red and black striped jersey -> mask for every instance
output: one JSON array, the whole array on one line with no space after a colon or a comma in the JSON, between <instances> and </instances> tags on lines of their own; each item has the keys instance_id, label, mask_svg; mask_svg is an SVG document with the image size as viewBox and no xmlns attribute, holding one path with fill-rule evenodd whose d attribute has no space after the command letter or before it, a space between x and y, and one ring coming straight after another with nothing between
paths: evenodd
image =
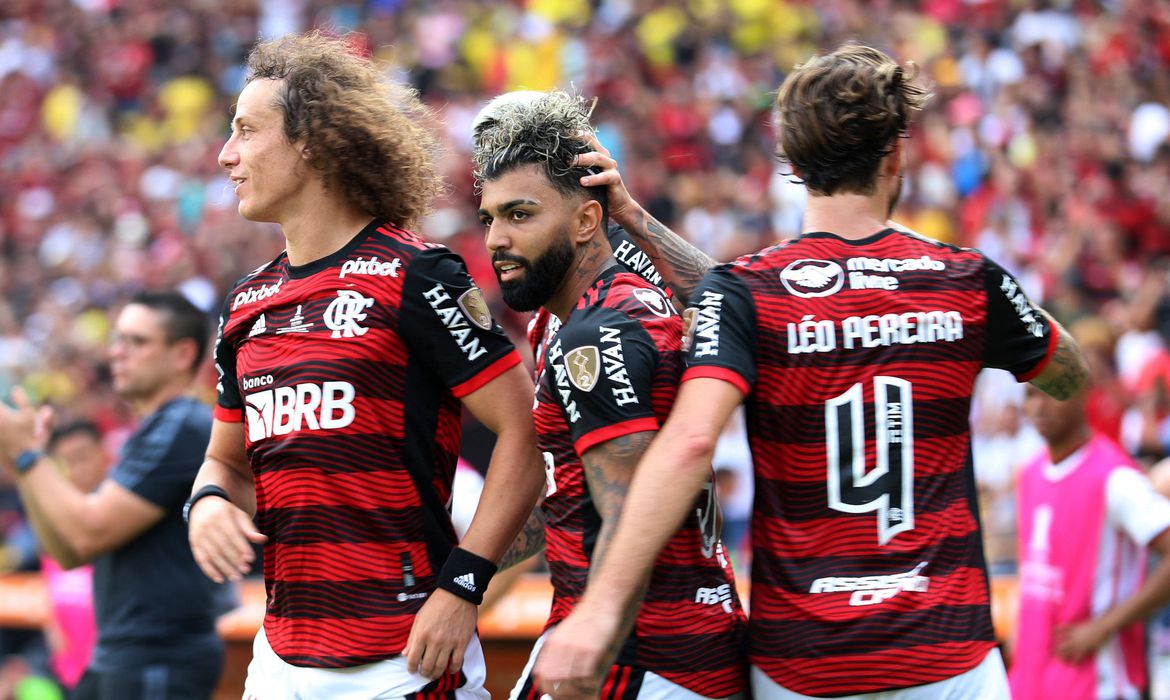
<instances>
[{"instance_id":1,"label":"red and black striped jersey","mask_svg":"<svg viewBox=\"0 0 1170 700\"><path fill-rule=\"evenodd\" d=\"M995 644L970 453L969 413L975 375L984 367L1006 368L1024 382L1040 372L1056 347L1056 331L1008 273L977 251L941 244L906 231L889 229L855 242L827 233L811 233L714 269L700 286L687 309L687 380L709 376L731 382L744 393L755 478L749 658L781 686L805 695L834 696L881 691L938 681L973 669Z\"/></svg>"},{"instance_id":2,"label":"red and black striped jersey","mask_svg":"<svg viewBox=\"0 0 1170 700\"><path fill-rule=\"evenodd\" d=\"M457 541L447 509L460 445L460 400L521 361L517 352L495 321L458 255L384 222L374 221L340 251L305 266L292 266L284 253L237 283L225 302L216 349L219 376L217 419L245 424L246 450L255 477L258 528L270 538L263 551L267 606L264 627L274 652L293 665L315 667L350 667L396 656L403 649L415 614L433 589L435 575Z\"/></svg>"},{"instance_id":3,"label":"red and black striped jersey","mask_svg":"<svg viewBox=\"0 0 1170 700\"><path fill-rule=\"evenodd\" d=\"M548 333L547 315L539 316L529 332L537 363L536 429L548 472L548 490L542 506L546 519L546 553L554 591L549 626L568 616L584 589L602 520L592 501L580 456L599 444L636 432L656 431L669 413L682 369L681 320L661 290L632 273L613 268L603 273L579 301L563 327ZM742 642L746 620L735 587L734 576L719 539L714 492L709 484L680 530L670 540L656 562L648 591L633 633L618 658L619 664L646 669L704 696L723 697L746 688L746 661Z\"/></svg>"}]
</instances>

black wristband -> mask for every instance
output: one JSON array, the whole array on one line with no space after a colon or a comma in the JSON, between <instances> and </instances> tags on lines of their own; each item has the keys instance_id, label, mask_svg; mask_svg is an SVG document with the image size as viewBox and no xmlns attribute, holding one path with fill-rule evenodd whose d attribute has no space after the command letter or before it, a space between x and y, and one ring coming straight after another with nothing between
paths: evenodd
<instances>
[{"instance_id":1,"label":"black wristband","mask_svg":"<svg viewBox=\"0 0 1170 700\"><path fill-rule=\"evenodd\" d=\"M196 502L205 497L212 496L219 497L230 502L229 494L224 489L217 485L213 484L207 484L202 487L189 498L185 503L182 510L182 516L185 523L189 523L189 514L191 509Z\"/></svg>"},{"instance_id":2,"label":"black wristband","mask_svg":"<svg viewBox=\"0 0 1170 700\"><path fill-rule=\"evenodd\" d=\"M456 547L451 552L439 574L436 586L476 605L483 601L483 593L497 570L497 566L490 561L466 550Z\"/></svg>"}]
</instances>

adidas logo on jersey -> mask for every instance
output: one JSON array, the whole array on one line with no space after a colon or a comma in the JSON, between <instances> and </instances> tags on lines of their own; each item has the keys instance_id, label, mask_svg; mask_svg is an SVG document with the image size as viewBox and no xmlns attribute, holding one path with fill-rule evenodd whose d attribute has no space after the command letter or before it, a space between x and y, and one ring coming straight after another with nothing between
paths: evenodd
<instances>
[{"instance_id":1,"label":"adidas logo on jersey","mask_svg":"<svg viewBox=\"0 0 1170 700\"><path fill-rule=\"evenodd\" d=\"M266 332L266 320L264 314L261 314L253 325L247 337L253 337L262 334Z\"/></svg>"},{"instance_id":2,"label":"adidas logo on jersey","mask_svg":"<svg viewBox=\"0 0 1170 700\"><path fill-rule=\"evenodd\" d=\"M454 583L467 590L473 593L477 591L473 573L469 573L453 578Z\"/></svg>"}]
</instances>

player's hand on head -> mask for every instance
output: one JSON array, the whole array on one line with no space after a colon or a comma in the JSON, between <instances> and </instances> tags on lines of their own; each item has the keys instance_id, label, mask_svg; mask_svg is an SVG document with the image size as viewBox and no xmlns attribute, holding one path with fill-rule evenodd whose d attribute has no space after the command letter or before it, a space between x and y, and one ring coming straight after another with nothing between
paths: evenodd
<instances>
[{"instance_id":1,"label":"player's hand on head","mask_svg":"<svg viewBox=\"0 0 1170 700\"><path fill-rule=\"evenodd\" d=\"M435 679L447 672L457 672L462 668L466 649L475 631L478 617L478 606L437 588L430 596L416 615L406 647L403 652L407 659L408 671L419 674L429 679Z\"/></svg>"},{"instance_id":2,"label":"player's hand on head","mask_svg":"<svg viewBox=\"0 0 1170 700\"><path fill-rule=\"evenodd\" d=\"M634 202L624 183L616 161L608 150L600 144L595 135L587 134L583 137L593 151L578 155L575 162L578 167L592 168L598 173L581 177L581 184L588 187L603 186L607 187L607 204L611 218L619 219L627 208L634 206Z\"/></svg>"},{"instance_id":3,"label":"player's hand on head","mask_svg":"<svg viewBox=\"0 0 1170 700\"><path fill-rule=\"evenodd\" d=\"M251 570L255 557L253 544L263 544L268 538L258 531L252 520L246 512L224 499L216 497L207 497L199 500L193 505L188 515L189 541L196 562L204 573L215 582L222 583L227 580L238 581Z\"/></svg>"}]
</instances>

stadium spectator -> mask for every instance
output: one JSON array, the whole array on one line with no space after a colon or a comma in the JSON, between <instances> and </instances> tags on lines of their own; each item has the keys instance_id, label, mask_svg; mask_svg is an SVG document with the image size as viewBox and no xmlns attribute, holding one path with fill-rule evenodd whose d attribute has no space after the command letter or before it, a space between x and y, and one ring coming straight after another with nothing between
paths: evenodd
<instances>
[{"instance_id":1,"label":"stadium spectator","mask_svg":"<svg viewBox=\"0 0 1170 700\"><path fill-rule=\"evenodd\" d=\"M224 647L215 630L216 586L201 575L188 548L181 511L207 444L211 422L209 406L189 396L192 381L205 356L210 335L209 318L179 293L142 293L133 297L117 317L110 353L113 386L141 419L138 429L129 437L111 473L92 494L75 484L44 455L52 412L50 408L34 409L22 389L13 391L15 408L0 408L0 451L5 467L12 470L43 549L67 570L93 561L94 603L99 637L92 659L74 691L75 698L113 700L117 698L208 698L219 680Z\"/></svg>"},{"instance_id":2,"label":"stadium spectator","mask_svg":"<svg viewBox=\"0 0 1170 700\"><path fill-rule=\"evenodd\" d=\"M532 509L544 478L529 411L533 383L458 256L408 231L428 208L441 183L434 168L433 137L418 123L425 111L408 89L388 81L346 40L309 32L261 43L249 54L247 82L233 111L232 133L218 157L235 188L242 217L279 224L287 250L238 282L224 302L216 353L221 385L211 441L189 505L191 547L206 574L216 580L237 579L249 569L253 543L264 541L265 619L255 641L245 689L253 697L409 696L441 693L460 698L484 698L485 667L475 630L478 603L500 559ZM459 450L460 403L498 435L475 518L461 542L457 541L447 508Z\"/></svg>"},{"instance_id":3,"label":"stadium spectator","mask_svg":"<svg viewBox=\"0 0 1170 700\"><path fill-rule=\"evenodd\" d=\"M1030 386L1024 404L1026 415L1046 441L1046 447L1025 468L1019 477L1020 551L1019 614L1010 678L1013 697L1041 700L1084 700L1144 697L1150 686L1143 622L1170 600L1170 500L1156 491L1150 481L1116 443L1090 425L1087 408L1089 396L1085 391L1063 403ZM1145 576L1147 552L1158 553L1158 563L1149 577Z\"/></svg>"},{"instance_id":4,"label":"stadium spectator","mask_svg":"<svg viewBox=\"0 0 1170 700\"><path fill-rule=\"evenodd\" d=\"M49 649L49 665L56 678L67 691L76 686L89 663L97 637L93 598L93 567L88 563L66 571L51 556L42 556L41 565L49 597L50 617L45 626L45 634ZM46 446L46 455L60 467L72 483L84 493L93 493L106 477L110 461L104 447L99 429L92 422L78 421L53 428Z\"/></svg>"}]
</instances>

